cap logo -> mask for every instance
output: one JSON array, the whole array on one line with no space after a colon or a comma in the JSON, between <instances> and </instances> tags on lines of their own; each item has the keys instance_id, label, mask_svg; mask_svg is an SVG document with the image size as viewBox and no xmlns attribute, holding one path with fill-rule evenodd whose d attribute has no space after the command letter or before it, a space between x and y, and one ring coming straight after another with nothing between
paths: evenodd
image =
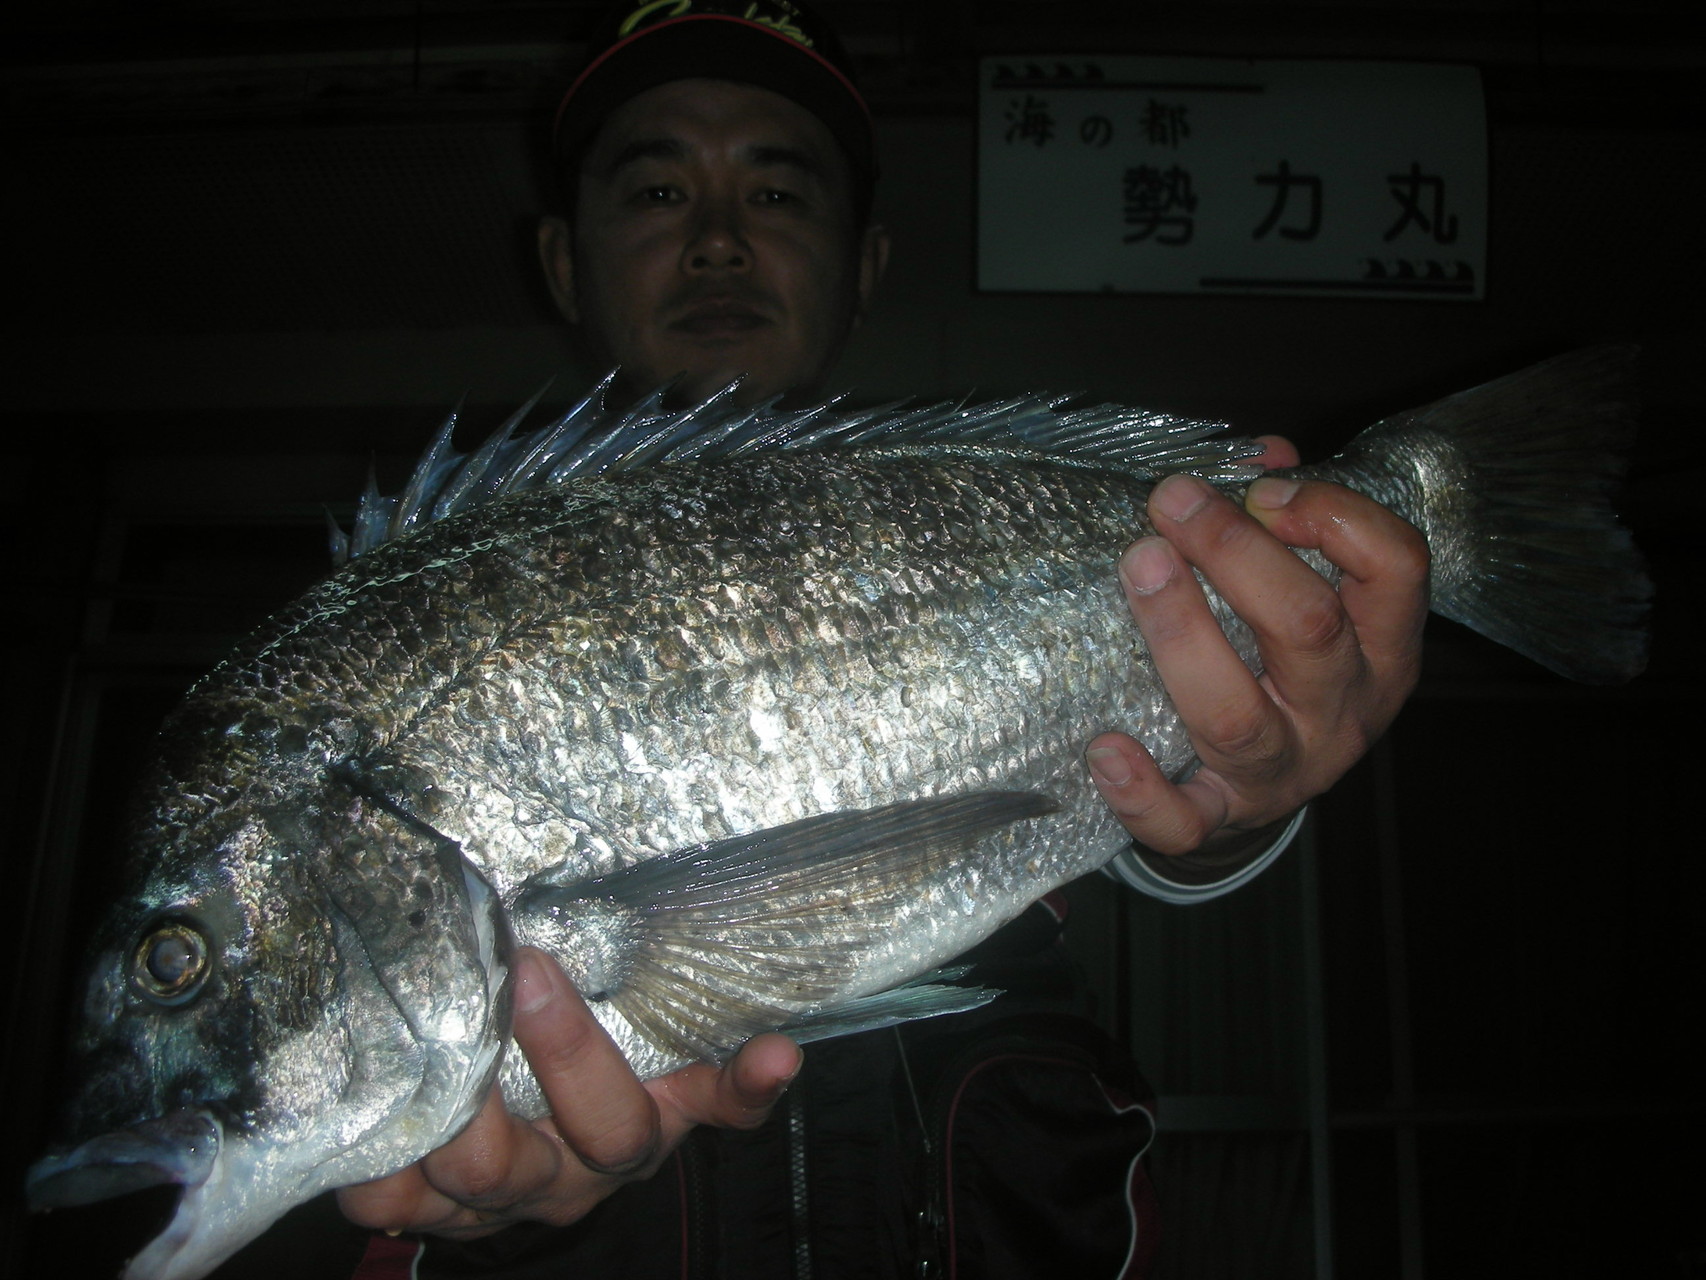
<instances>
[{"instance_id":1,"label":"cap logo","mask_svg":"<svg viewBox=\"0 0 1706 1280\"><path fill-rule=\"evenodd\" d=\"M733 12L733 6L718 4L696 6L693 0L643 0L618 28L617 39L625 38L649 23L683 17L700 7L708 11L708 16L735 17L770 29L809 49L814 43L793 20L798 12L784 2L768 4L753 0L742 13Z\"/></svg>"}]
</instances>

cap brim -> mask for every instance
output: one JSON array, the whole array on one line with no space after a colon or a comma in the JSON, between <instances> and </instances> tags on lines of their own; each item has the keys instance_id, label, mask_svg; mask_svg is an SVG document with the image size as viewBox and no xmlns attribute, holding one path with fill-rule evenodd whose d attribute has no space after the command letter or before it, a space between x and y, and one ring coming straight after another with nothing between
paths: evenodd
<instances>
[{"instance_id":1,"label":"cap brim","mask_svg":"<svg viewBox=\"0 0 1706 1280\"><path fill-rule=\"evenodd\" d=\"M615 108L646 90L677 80L695 78L719 79L758 85L793 100L818 117L847 150L857 168L869 175L874 161L869 110L854 85L833 64L809 48L758 23L726 15L691 15L647 27L608 49L581 73L560 104L553 133L553 150L560 159L579 155Z\"/></svg>"}]
</instances>

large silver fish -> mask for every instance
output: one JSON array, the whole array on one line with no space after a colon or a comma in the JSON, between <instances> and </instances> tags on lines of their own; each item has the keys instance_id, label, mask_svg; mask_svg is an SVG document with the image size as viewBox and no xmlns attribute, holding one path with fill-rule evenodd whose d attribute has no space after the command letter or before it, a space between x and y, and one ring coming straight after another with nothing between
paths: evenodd
<instances>
[{"instance_id":1,"label":"large silver fish","mask_svg":"<svg viewBox=\"0 0 1706 1280\"><path fill-rule=\"evenodd\" d=\"M1115 571L1159 476L1182 469L1241 485L1256 447L1199 423L1108 407L1068 413L1043 400L854 414L703 407L671 415L655 399L613 423L591 402L532 436L503 431L470 459L450 453L448 427L400 498L365 497L346 565L270 622L192 690L164 728L134 828L134 882L104 926L78 1040L84 1084L64 1148L31 1171L36 1205L73 1204L168 1180L186 1187L172 1224L130 1266L132 1280L201 1277L297 1201L404 1167L459 1131L499 1075L512 1106L537 1113L540 1094L507 1041L506 954L516 939L554 952L642 1075L728 1054L755 1032L780 1027L806 1038L968 1007L989 995L927 977L1052 888L1100 866L1127 842L1087 779L1080 752L1100 730L1134 731L1174 773L1190 768L1193 753L1128 617ZM1395 508L1429 537L1437 608L1577 679L1622 680L1641 668L1646 581L1605 500L1630 429L1622 351L1561 359L1375 426L1317 475L1347 482ZM1225 625L1254 664L1250 634L1229 615Z\"/></svg>"}]
</instances>

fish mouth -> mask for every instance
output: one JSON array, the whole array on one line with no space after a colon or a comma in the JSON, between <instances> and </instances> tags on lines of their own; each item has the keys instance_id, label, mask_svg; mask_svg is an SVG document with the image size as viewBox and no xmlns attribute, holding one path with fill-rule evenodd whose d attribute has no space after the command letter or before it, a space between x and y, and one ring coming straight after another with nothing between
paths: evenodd
<instances>
[{"instance_id":1,"label":"fish mouth","mask_svg":"<svg viewBox=\"0 0 1706 1280\"><path fill-rule=\"evenodd\" d=\"M93 1138L70 1151L46 1156L29 1169L25 1189L30 1208L37 1211L89 1204L153 1186L171 1183L194 1189L206 1182L217 1164L223 1138L223 1128L210 1112L197 1108L182 1108L142 1123Z\"/></svg>"},{"instance_id":2,"label":"fish mouth","mask_svg":"<svg viewBox=\"0 0 1706 1280\"><path fill-rule=\"evenodd\" d=\"M206 1109L186 1108L95 1138L67 1152L53 1154L36 1163L27 1176L27 1195L32 1210L82 1205L162 1184L177 1184L183 1189L169 1223L126 1266L122 1280L200 1280L256 1234L242 1215L248 1201L231 1195L231 1182L252 1187L257 1172L252 1151L246 1160L244 1142L228 1143L221 1122Z\"/></svg>"}]
</instances>

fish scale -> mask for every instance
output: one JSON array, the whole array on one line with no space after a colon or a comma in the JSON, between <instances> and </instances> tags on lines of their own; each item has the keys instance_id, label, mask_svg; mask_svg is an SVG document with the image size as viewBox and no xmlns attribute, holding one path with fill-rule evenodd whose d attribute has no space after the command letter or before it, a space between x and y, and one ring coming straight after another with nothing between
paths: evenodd
<instances>
[{"instance_id":1,"label":"fish scale","mask_svg":"<svg viewBox=\"0 0 1706 1280\"><path fill-rule=\"evenodd\" d=\"M1133 648L1133 633L1121 617L1113 551L1129 539L1124 516L1140 508L1144 486L1133 484L1104 528L1026 530L1013 515L997 515L1009 535L1005 556L955 560L951 571L889 553L883 525L840 503L834 541L765 544L769 574L750 573L734 610L719 606L726 585L672 573L633 601L610 601L588 586L599 635L576 624L565 637L527 632L503 648L511 663L505 682L466 687L411 733L432 756L420 759L424 777L461 776L482 791L495 779L525 793L528 808L596 797L612 840L624 842L623 863L704 841L850 804L882 788L948 789L971 760L984 777L1027 775L1022 761L997 769L982 748L1033 736L1016 727L984 733L976 723L945 725L907 707L899 691L926 686L937 703L988 708L997 690L1022 707L1027 688L1083 704L1053 738L1079 733L1092 708L1103 723L1123 709L1106 705L1115 674L1136 691L1153 684L1131 665L1088 661L1098 647ZM785 485L800 471L847 473L871 479L870 507L895 504L894 488L916 495L933 485L905 483L919 470L932 482L947 463L768 458L764 469ZM703 765L775 772L761 795L738 783L723 784L720 822L685 788L708 781ZM481 750L496 719L533 744L530 760L471 770L456 763ZM637 528L633 519L572 532L602 545L593 558L626 582L627 557L607 544ZM1089 472L1064 470L1055 480L1068 506L1107 498L1107 482ZM754 746L752 724L759 708L788 744ZM501 848L508 833L502 825L485 835L457 834L470 851ZM686 545L717 539L720 531L671 525L668 533ZM693 650L672 643L636 649L633 636L693 636ZM1074 553L1073 540L1102 546L1094 568ZM566 738L555 709L581 707ZM992 513L997 508L968 483L960 494ZM514 868L491 868L501 890L513 884ZM590 859L579 873L593 876L613 868ZM847 752L865 734L880 751ZM637 752L616 749L644 729ZM557 865L574 853L553 849L546 860ZM817 780L845 775L826 795ZM1052 739L1038 754L1057 755Z\"/></svg>"},{"instance_id":2,"label":"fish scale","mask_svg":"<svg viewBox=\"0 0 1706 1280\"><path fill-rule=\"evenodd\" d=\"M509 901L537 875L585 880L683 847L870 803L979 790L1039 791L1061 809L1023 834L1000 830L892 913L888 929L845 958L847 996L879 991L951 958L1047 890L1105 862L1126 840L1078 766L1076 745L1117 724L1140 724L1163 767L1184 768L1190 749L1122 611L1116 551L1146 528L1146 481L1088 469L936 452L930 454L777 456L603 490L619 518L600 518L589 505L548 533L526 513L526 554L510 570L560 607L536 609L549 622L514 633L484 659L505 666L504 679L461 686L385 750L435 789L434 819ZM744 547L741 577L706 577L667 550L725 546L741 537L743 512L769 509L773 494L822 519L773 521ZM604 1004L595 1009L629 1058L650 1075L680 1066ZM514 1106L537 1106L530 1078L517 1063L505 1080ZM512 914L517 937L558 951L547 928ZM934 531L924 544L902 539L899 512ZM477 579L480 556L513 557L509 543L494 543L460 567ZM694 636L696 654L650 644L651 636ZM732 610L715 604L737 586L742 597ZM387 596L372 606L393 615L400 604ZM421 580L428 595L454 589ZM583 567L566 580L557 565Z\"/></svg>"}]
</instances>

